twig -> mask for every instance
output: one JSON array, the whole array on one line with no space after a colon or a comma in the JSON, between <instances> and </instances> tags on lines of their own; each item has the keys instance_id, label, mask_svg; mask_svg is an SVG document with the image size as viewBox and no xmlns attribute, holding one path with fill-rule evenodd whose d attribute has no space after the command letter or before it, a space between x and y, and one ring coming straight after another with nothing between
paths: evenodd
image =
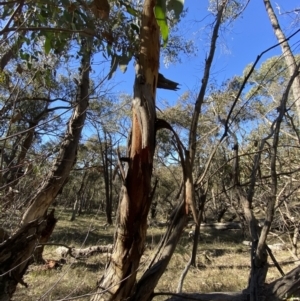
<instances>
[{"instance_id":1,"label":"twig","mask_svg":"<svg viewBox=\"0 0 300 301\"><path fill-rule=\"evenodd\" d=\"M276 259L268 245L266 245L266 249L272 260L274 264L278 270L280 272L281 276L285 276L285 273L284 273Z\"/></svg>"}]
</instances>

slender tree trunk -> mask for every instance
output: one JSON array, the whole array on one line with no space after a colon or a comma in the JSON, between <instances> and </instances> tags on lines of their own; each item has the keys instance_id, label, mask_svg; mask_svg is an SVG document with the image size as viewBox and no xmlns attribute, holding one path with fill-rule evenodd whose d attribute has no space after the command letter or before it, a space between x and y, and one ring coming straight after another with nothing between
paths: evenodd
<instances>
[{"instance_id":1,"label":"slender tree trunk","mask_svg":"<svg viewBox=\"0 0 300 301\"><path fill-rule=\"evenodd\" d=\"M82 59L82 76L81 81L78 86L78 91L77 95L76 106L68 123L68 127L64 138L63 139L58 156L50 174L37 193L33 198L30 206L25 213L22 219L22 223L24 224L37 218L43 217L44 213L53 201L62 187L77 159L77 150L83 126L85 121L89 98L89 69L91 56L90 49L88 50L84 47L91 47L89 42L87 46L82 46L84 55Z\"/></svg>"},{"instance_id":2,"label":"slender tree trunk","mask_svg":"<svg viewBox=\"0 0 300 301\"><path fill-rule=\"evenodd\" d=\"M184 281L190 267L191 266L196 267L196 262L197 250L199 241L200 229L200 224L201 226L203 216L204 208L206 200L207 190L205 192L203 191L201 197L200 195L199 202L198 219L198 223L195 224L194 234L193 241L193 245L191 257L187 264L186 265L180 277L176 292L177 293L181 293Z\"/></svg>"},{"instance_id":3,"label":"slender tree trunk","mask_svg":"<svg viewBox=\"0 0 300 301\"><path fill-rule=\"evenodd\" d=\"M199 198L199 203L198 218L198 224L195 224L194 237L193 246L190 264L195 267L196 267L196 259L197 251L199 240L200 230L200 226L203 221L203 214L206 200L207 192L208 191L203 191L200 197Z\"/></svg>"},{"instance_id":4,"label":"slender tree trunk","mask_svg":"<svg viewBox=\"0 0 300 301\"><path fill-rule=\"evenodd\" d=\"M210 71L214 57L219 31L222 21L223 14L228 2L227 0L222 0L218 6L218 10L212 34L209 52L205 65L201 88L196 101L189 134L189 151L186 158L186 184L185 182L186 190L186 194L187 202L191 207L195 222L197 223L197 215L195 203L194 183L193 178L193 168L196 151L198 134L197 136L199 118L207 87L209 81Z\"/></svg>"},{"instance_id":5,"label":"slender tree trunk","mask_svg":"<svg viewBox=\"0 0 300 301\"><path fill-rule=\"evenodd\" d=\"M109 133L108 135L104 129L104 142L102 142L99 133L98 134L98 139L100 143L100 149L102 160L103 170L105 189L105 209L107 222L110 226L113 223L112 218L112 186L112 179L111 174L112 162L113 161L108 159L109 151L111 154L112 150L111 139ZM108 137L106 136L109 136L109 143L108 141Z\"/></svg>"},{"instance_id":6,"label":"slender tree trunk","mask_svg":"<svg viewBox=\"0 0 300 301\"><path fill-rule=\"evenodd\" d=\"M290 48L288 41L285 41L286 38L281 28L275 13L271 4L270 0L263 0L265 5L266 10L268 15L276 37L279 43L281 43L282 52L286 62L287 67L289 71L291 78L298 68L297 63L293 54ZM300 121L300 76L298 75L295 79L292 86L292 90L297 113L298 117L298 125Z\"/></svg>"},{"instance_id":7,"label":"slender tree trunk","mask_svg":"<svg viewBox=\"0 0 300 301\"><path fill-rule=\"evenodd\" d=\"M47 221L52 215L46 215L47 210L63 186L76 160L77 149L86 116L86 111L88 106L89 94L89 76L91 53L91 42L90 39L86 46L83 45L83 50L81 82L78 88L76 103L73 113L68 123L67 130L60 147L60 151L52 169L48 177L37 192L30 202L31 204L24 214L22 219L21 228L11 237L0 246L0 300L5 301L10 299L15 291L18 283L23 283L22 278L30 263L35 249L44 232L47 227ZM90 47L86 50L85 46ZM48 237L52 234L47 233Z\"/></svg>"},{"instance_id":8,"label":"slender tree trunk","mask_svg":"<svg viewBox=\"0 0 300 301\"><path fill-rule=\"evenodd\" d=\"M73 206L72 214L70 220L70 221L74 221L76 218L76 214L78 210L78 197L77 195Z\"/></svg>"},{"instance_id":9,"label":"slender tree trunk","mask_svg":"<svg viewBox=\"0 0 300 301\"><path fill-rule=\"evenodd\" d=\"M147 217L151 203L149 196L151 189L151 181L154 151L155 149L155 123L156 119L155 102L156 90L159 62L159 29L154 14L155 0L145 0L143 8L141 20L140 39L141 42L138 60L136 64L136 77L134 85L134 96L132 110L133 114L132 131L129 147L128 169L123 182L117 220L114 247L112 255L107 268L103 276L98 283L98 294L92 298L93 301L106 300L125 300L129 298L133 292L140 260L143 253L147 227Z\"/></svg>"},{"instance_id":10,"label":"slender tree trunk","mask_svg":"<svg viewBox=\"0 0 300 301\"><path fill-rule=\"evenodd\" d=\"M292 251L296 258L297 257L298 259L298 250L297 246L299 235L299 226L300 228L299 224L295 224L295 226L292 237Z\"/></svg>"},{"instance_id":11,"label":"slender tree trunk","mask_svg":"<svg viewBox=\"0 0 300 301\"><path fill-rule=\"evenodd\" d=\"M84 172L81 182L80 187L76 194L76 198L74 204L72 214L70 221L74 221L78 212L81 205L80 204L81 201L83 196L83 192L85 184L86 176L87 178L88 173L87 168Z\"/></svg>"},{"instance_id":12,"label":"slender tree trunk","mask_svg":"<svg viewBox=\"0 0 300 301\"><path fill-rule=\"evenodd\" d=\"M275 121L275 128L270 130L273 137L273 140L271 150L271 159L270 163L271 179L271 190L267 202L267 207L265 220L258 240L254 240L252 248L254 252L252 270L251 269L250 290L250 301L257 301L262 300L263 296L265 281L268 269L266 243L267 238L274 216L277 193L277 175L276 171L277 151L280 135L280 127L286 111L286 106L290 90L295 79L298 75L299 71L295 70L290 79L281 100L278 116Z\"/></svg>"},{"instance_id":13,"label":"slender tree trunk","mask_svg":"<svg viewBox=\"0 0 300 301\"><path fill-rule=\"evenodd\" d=\"M107 216L108 220L107 221L112 223L112 214L113 196L113 164L112 166L113 158L113 151L111 135L110 138L110 150L109 148L110 160L109 158L110 163L108 168L109 174L109 188L108 186L109 192L108 201Z\"/></svg>"},{"instance_id":14,"label":"slender tree trunk","mask_svg":"<svg viewBox=\"0 0 300 301\"><path fill-rule=\"evenodd\" d=\"M137 284L135 292L133 296L130 300L133 301L141 301L139 300L147 301L152 300L152 295L155 288L160 278L165 271L180 239L182 232L186 225L187 221L187 216L185 213L185 205L183 201L177 208L173 219L164 236L157 252L154 258Z\"/></svg>"}]
</instances>

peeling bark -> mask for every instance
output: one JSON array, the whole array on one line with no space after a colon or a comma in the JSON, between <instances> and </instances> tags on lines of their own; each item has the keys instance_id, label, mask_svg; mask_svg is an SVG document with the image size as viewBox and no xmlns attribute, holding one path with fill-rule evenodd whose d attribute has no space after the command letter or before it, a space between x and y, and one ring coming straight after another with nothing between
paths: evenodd
<instances>
[{"instance_id":1,"label":"peeling bark","mask_svg":"<svg viewBox=\"0 0 300 301\"><path fill-rule=\"evenodd\" d=\"M98 294L92 297L92 301L107 300L124 300L130 297L133 292L140 260L144 250L147 226L147 217L151 203L151 182L153 159L155 147L155 123L156 119L155 102L156 90L159 62L159 29L154 14L155 0L145 0L142 15L140 37L141 42L139 56L136 66L136 77L134 85L134 94L132 110L133 114L132 121L132 133L130 138L128 168L125 177L121 192L121 198L118 211L114 246L112 255L105 273L98 283Z\"/></svg>"}]
</instances>

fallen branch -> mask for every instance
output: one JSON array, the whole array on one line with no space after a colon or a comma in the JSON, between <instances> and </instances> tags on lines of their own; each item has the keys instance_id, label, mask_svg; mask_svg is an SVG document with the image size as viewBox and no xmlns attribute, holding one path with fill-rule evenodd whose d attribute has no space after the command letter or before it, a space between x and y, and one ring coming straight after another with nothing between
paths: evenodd
<instances>
[{"instance_id":1,"label":"fallen branch","mask_svg":"<svg viewBox=\"0 0 300 301\"><path fill-rule=\"evenodd\" d=\"M243 292L223 292L225 293L213 292L215 293L211 293L197 294L198 293L190 294L183 293L181 294L172 294L172 297L171 297L165 300L167 301L190 301L194 300L199 301L248 301L248 294L244 294ZM160 295L160 293L156 293L158 294L153 294L156 295Z\"/></svg>"},{"instance_id":2,"label":"fallen branch","mask_svg":"<svg viewBox=\"0 0 300 301\"><path fill-rule=\"evenodd\" d=\"M209 228L219 230L230 230L234 229L238 230L243 228L242 227L241 223L237 222L226 222L222 223L201 223L200 228L203 229L207 229ZM193 222L192 227L194 224Z\"/></svg>"},{"instance_id":3,"label":"fallen branch","mask_svg":"<svg viewBox=\"0 0 300 301\"><path fill-rule=\"evenodd\" d=\"M56 249L56 253L60 255L62 257L66 257L69 255L74 258L77 258L88 257L98 253L111 253L112 251L112 246L110 243L109 245L93 246L87 248L81 249L83 248L77 248L69 247L65 245L61 246Z\"/></svg>"}]
</instances>

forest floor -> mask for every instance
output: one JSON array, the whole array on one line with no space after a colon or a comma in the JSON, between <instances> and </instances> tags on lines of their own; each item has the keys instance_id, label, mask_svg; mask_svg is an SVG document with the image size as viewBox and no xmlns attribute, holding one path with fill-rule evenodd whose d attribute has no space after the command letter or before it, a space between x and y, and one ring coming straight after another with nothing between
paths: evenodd
<instances>
[{"instance_id":1,"label":"forest floor","mask_svg":"<svg viewBox=\"0 0 300 301\"><path fill-rule=\"evenodd\" d=\"M201 234L197 256L197 267L190 267L183 286L183 292L239 291L246 288L250 269L250 247L242 243L245 239L240 230L221 230L205 229ZM18 301L89 300L95 289L97 280L101 277L108 259L109 254L98 254L85 258L75 259L67 256L66 262L51 269L51 259L56 261L60 259L56 251L57 245L50 245L45 247L43 258L49 262L45 265L31 265L23 280L28 284L28 288L19 285L13 300ZM75 221L70 222L71 210L61 209L56 209L57 224L49 243L67 245L71 247L84 248L90 246L111 244L113 240L114 226L106 227L104 213L98 214L84 214L76 217ZM187 235L191 229L187 228L183 234L167 269L157 286L155 292L176 292L177 285L181 274L190 257L192 246L192 239ZM140 276L149 261L167 227L151 227L148 230L146 251L142 258ZM287 272L295 267L294 260L287 249L273 252L283 271ZM266 282L270 282L278 278L280 274L271 261ZM270 236L268 243L272 244L282 242L275 236ZM154 301L165 300L167 296L155 296Z\"/></svg>"}]
</instances>

